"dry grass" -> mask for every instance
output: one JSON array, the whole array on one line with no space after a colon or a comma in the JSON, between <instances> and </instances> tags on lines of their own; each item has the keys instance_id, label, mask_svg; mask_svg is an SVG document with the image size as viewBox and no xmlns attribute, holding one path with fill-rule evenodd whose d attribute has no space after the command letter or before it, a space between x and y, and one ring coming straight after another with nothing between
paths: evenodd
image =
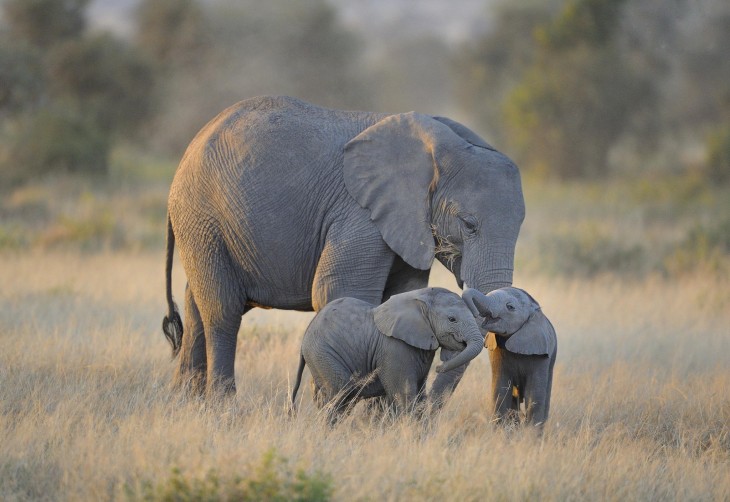
<instances>
[{"instance_id":1,"label":"dry grass","mask_svg":"<svg viewBox=\"0 0 730 502\"><path fill-rule=\"evenodd\" d=\"M285 412L301 336L311 315L271 311L248 315L241 332L237 360L238 393L234 402L212 406L169 393L173 364L159 324L164 311L163 253L117 253L82 255L68 251L2 255L0 271L0 500L119 500L139 491L146 481L163 485L177 466L186 479L203 478L212 468L223 480L254 473L269 449L288 459L292 469L330 474L336 500L633 500L730 500L730 293L727 283L708 275L686 277L680 282L652 278L632 283L608 277L583 280L517 275L515 283L532 291L556 326L560 347L554 387L552 417L541 440L523 432L493 429L487 413L488 360L480 356L443 412L428 425L405 419L393 424L371 417L360 407L338 426L330 430L312 405L308 385L301 397L300 415L290 420ZM181 299L184 277L175 269L176 296ZM441 271L433 282L451 286Z\"/></svg>"}]
</instances>

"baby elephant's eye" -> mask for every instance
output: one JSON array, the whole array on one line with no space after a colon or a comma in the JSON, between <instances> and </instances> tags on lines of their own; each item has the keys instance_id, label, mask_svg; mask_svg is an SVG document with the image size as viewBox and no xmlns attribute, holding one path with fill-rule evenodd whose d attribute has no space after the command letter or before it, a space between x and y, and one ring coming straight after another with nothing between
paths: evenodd
<instances>
[{"instance_id":1,"label":"baby elephant's eye","mask_svg":"<svg viewBox=\"0 0 730 502\"><path fill-rule=\"evenodd\" d=\"M454 323L458 320L455 317L451 316L448 317L449 322Z\"/></svg>"},{"instance_id":2,"label":"baby elephant's eye","mask_svg":"<svg viewBox=\"0 0 730 502\"><path fill-rule=\"evenodd\" d=\"M514 305L510 303L507 303L506 306L507 310L512 311L516 310L515 309Z\"/></svg>"}]
</instances>

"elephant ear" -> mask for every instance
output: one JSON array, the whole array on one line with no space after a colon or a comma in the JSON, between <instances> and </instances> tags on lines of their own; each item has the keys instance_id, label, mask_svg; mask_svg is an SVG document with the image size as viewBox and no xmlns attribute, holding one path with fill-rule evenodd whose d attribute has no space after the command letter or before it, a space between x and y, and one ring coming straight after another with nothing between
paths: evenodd
<instances>
[{"instance_id":1,"label":"elephant ear","mask_svg":"<svg viewBox=\"0 0 730 502\"><path fill-rule=\"evenodd\" d=\"M511 352L526 355L546 355L550 356L555 353L557 342L555 330L550 322L540 309L536 309L530 316L523 326L508 338L505 344L505 348Z\"/></svg>"},{"instance_id":2,"label":"elephant ear","mask_svg":"<svg viewBox=\"0 0 730 502\"><path fill-rule=\"evenodd\" d=\"M433 118L449 127L453 131L464 140L472 145L494 151L498 151L473 131L462 124L446 117L434 116Z\"/></svg>"},{"instance_id":3,"label":"elephant ear","mask_svg":"<svg viewBox=\"0 0 730 502\"><path fill-rule=\"evenodd\" d=\"M439 176L435 153L438 144L445 139L457 140L463 143L447 126L425 115L410 112L387 117L368 128L346 144L344 152L344 181L349 194L364 208L370 210L370 217L377 227L388 246L413 268L428 271L434 258L435 247L430 222L430 193L435 187Z\"/></svg>"},{"instance_id":4,"label":"elephant ear","mask_svg":"<svg viewBox=\"0 0 730 502\"><path fill-rule=\"evenodd\" d=\"M414 347L426 350L435 350L439 345L428 320L428 305L422 293L409 292L392 296L389 300L374 309L374 319L377 329L386 336L397 338Z\"/></svg>"}]
</instances>

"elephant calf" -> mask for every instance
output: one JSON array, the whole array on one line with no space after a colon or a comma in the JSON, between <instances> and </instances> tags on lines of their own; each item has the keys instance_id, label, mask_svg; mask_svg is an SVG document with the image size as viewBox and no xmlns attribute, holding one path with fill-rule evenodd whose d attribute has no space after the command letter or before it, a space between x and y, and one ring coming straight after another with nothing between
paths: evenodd
<instances>
[{"instance_id":1,"label":"elephant calf","mask_svg":"<svg viewBox=\"0 0 730 502\"><path fill-rule=\"evenodd\" d=\"M493 291L486 295L474 289L465 289L462 296L476 318L483 319L482 328L488 332L485 344L488 348L492 370L492 397L495 415L498 420L518 421L520 402L525 402L526 423L542 426L548 418L553 371L557 353L557 338L554 328L542 311L538 303L524 290L512 287L505 287Z\"/></svg>"},{"instance_id":2,"label":"elephant calf","mask_svg":"<svg viewBox=\"0 0 730 502\"><path fill-rule=\"evenodd\" d=\"M385 396L387 402L397 412L413 409L414 405L422 400L426 379L437 348L460 352L435 369L440 373L449 371L468 362L480 353L484 341L475 319L463 301L457 294L441 288L425 288L392 296L389 300L378 306L349 297L338 299L326 305L314 318L304 334L298 371L292 395L292 406L294 406L304 367L308 363L312 376L315 402L319 408L331 402L333 420L350 404L358 399Z\"/></svg>"}]
</instances>

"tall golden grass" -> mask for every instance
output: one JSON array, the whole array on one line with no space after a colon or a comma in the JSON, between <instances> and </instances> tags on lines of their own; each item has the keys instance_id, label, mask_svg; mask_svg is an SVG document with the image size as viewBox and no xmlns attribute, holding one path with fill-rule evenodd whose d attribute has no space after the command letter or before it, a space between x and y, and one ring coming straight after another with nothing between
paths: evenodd
<instances>
[{"instance_id":1,"label":"tall golden grass","mask_svg":"<svg viewBox=\"0 0 730 502\"><path fill-rule=\"evenodd\" d=\"M517 273L514 283L532 292L557 328L559 344L551 414L542 439L524 430L502 430L489 423L489 362L483 354L471 365L456 393L439 415L424 424L407 418L394 422L377 418L361 406L332 429L313 405L306 385L297 417L287 417L288 396L297 364L300 340L311 314L257 310L246 316L240 333L236 365L238 392L233 401L213 405L170 392L174 362L158 325L165 310L162 251L78 253L76 251L3 252L0 272L0 500L121 500L142 497L144 484L164 485L176 467L184 479L202 479L212 470L223 480L249 475L272 448L295 469L329 475L335 500L730 500L730 289L725 279L705 271L669 280L653 274L639 279L600 276L590 279L564 278L536 273ZM175 267L175 296L182 298L184 273ZM434 274L432 283L455 287L443 270Z\"/></svg>"}]
</instances>

